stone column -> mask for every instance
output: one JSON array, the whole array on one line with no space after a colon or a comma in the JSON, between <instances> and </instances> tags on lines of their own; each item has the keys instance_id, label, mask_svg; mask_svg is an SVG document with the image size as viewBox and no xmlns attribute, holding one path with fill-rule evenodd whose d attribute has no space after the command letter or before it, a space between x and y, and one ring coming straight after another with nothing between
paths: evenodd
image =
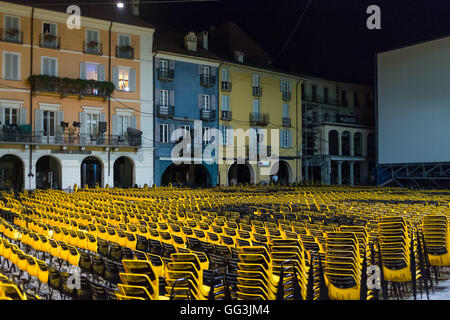
<instances>
[{"instance_id":1,"label":"stone column","mask_svg":"<svg viewBox=\"0 0 450 320\"><path fill-rule=\"evenodd\" d=\"M354 161L350 161L349 163L350 177L350 185L353 186L354 184L354 163L355 163Z\"/></svg>"},{"instance_id":2,"label":"stone column","mask_svg":"<svg viewBox=\"0 0 450 320\"><path fill-rule=\"evenodd\" d=\"M342 165L343 161L337 161L338 167L338 185L342 185Z\"/></svg>"}]
</instances>

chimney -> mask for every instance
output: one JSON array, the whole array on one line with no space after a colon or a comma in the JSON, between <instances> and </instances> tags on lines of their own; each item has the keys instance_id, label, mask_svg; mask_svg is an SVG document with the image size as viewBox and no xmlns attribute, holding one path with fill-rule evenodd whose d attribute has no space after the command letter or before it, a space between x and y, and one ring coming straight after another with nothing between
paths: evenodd
<instances>
[{"instance_id":1,"label":"chimney","mask_svg":"<svg viewBox=\"0 0 450 320\"><path fill-rule=\"evenodd\" d=\"M206 31L200 31L197 36L199 45L200 45L203 49L208 50L208 32Z\"/></svg>"},{"instance_id":2,"label":"chimney","mask_svg":"<svg viewBox=\"0 0 450 320\"><path fill-rule=\"evenodd\" d=\"M197 51L197 38L196 34L192 31L185 35L184 40L185 48L190 51Z\"/></svg>"},{"instance_id":3,"label":"chimney","mask_svg":"<svg viewBox=\"0 0 450 320\"><path fill-rule=\"evenodd\" d=\"M139 2L141 1L137 0L132 0L130 6L131 4L131 13L136 16L139 16Z\"/></svg>"},{"instance_id":4,"label":"chimney","mask_svg":"<svg viewBox=\"0 0 450 320\"><path fill-rule=\"evenodd\" d=\"M244 52L240 51L235 51L235 60L239 62L239 63L243 63L244 61Z\"/></svg>"}]
</instances>

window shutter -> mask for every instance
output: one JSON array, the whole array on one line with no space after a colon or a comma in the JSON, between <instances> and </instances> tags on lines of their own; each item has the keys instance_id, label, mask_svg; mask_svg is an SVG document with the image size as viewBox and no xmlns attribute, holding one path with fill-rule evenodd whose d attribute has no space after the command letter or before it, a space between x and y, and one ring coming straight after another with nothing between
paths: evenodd
<instances>
[{"instance_id":1,"label":"window shutter","mask_svg":"<svg viewBox=\"0 0 450 320\"><path fill-rule=\"evenodd\" d=\"M215 95L211 95L210 98L211 110L216 110L216 97Z\"/></svg>"},{"instance_id":2,"label":"window shutter","mask_svg":"<svg viewBox=\"0 0 450 320\"><path fill-rule=\"evenodd\" d=\"M3 75L5 79L11 79L12 75L12 55L9 53L4 53L3 64L4 70Z\"/></svg>"},{"instance_id":3,"label":"window shutter","mask_svg":"<svg viewBox=\"0 0 450 320\"><path fill-rule=\"evenodd\" d=\"M169 60L169 69L172 70L174 69L174 65L175 61L173 60Z\"/></svg>"},{"instance_id":4,"label":"window shutter","mask_svg":"<svg viewBox=\"0 0 450 320\"><path fill-rule=\"evenodd\" d=\"M42 57L42 64L41 69L42 67L41 74L44 75L50 75L49 60L48 58Z\"/></svg>"},{"instance_id":5,"label":"window shutter","mask_svg":"<svg viewBox=\"0 0 450 320\"><path fill-rule=\"evenodd\" d=\"M217 74L217 68L215 67L210 67L211 73L212 76L216 76Z\"/></svg>"},{"instance_id":6,"label":"window shutter","mask_svg":"<svg viewBox=\"0 0 450 320\"><path fill-rule=\"evenodd\" d=\"M129 90L134 92L135 90L136 92L136 69L132 68L130 69L129 70Z\"/></svg>"},{"instance_id":7,"label":"window shutter","mask_svg":"<svg viewBox=\"0 0 450 320\"><path fill-rule=\"evenodd\" d=\"M155 98L154 96L155 101L155 105L158 106L160 105L160 89L156 89L155 92Z\"/></svg>"},{"instance_id":8,"label":"window shutter","mask_svg":"<svg viewBox=\"0 0 450 320\"><path fill-rule=\"evenodd\" d=\"M285 130L280 130L279 139L280 137L280 147L283 148L284 148L284 134Z\"/></svg>"},{"instance_id":9,"label":"window shutter","mask_svg":"<svg viewBox=\"0 0 450 320\"><path fill-rule=\"evenodd\" d=\"M106 118L105 120L106 116L105 118L105 113L100 113L100 122L106 122Z\"/></svg>"},{"instance_id":10,"label":"window shutter","mask_svg":"<svg viewBox=\"0 0 450 320\"><path fill-rule=\"evenodd\" d=\"M136 116L132 116L132 121L131 126L132 128L137 129L137 118Z\"/></svg>"},{"instance_id":11,"label":"window shutter","mask_svg":"<svg viewBox=\"0 0 450 320\"><path fill-rule=\"evenodd\" d=\"M259 76L258 74L254 74L253 77L253 87L259 87Z\"/></svg>"},{"instance_id":12,"label":"window shutter","mask_svg":"<svg viewBox=\"0 0 450 320\"><path fill-rule=\"evenodd\" d=\"M175 105L174 98L174 90L170 90L169 93L169 106L173 106Z\"/></svg>"},{"instance_id":13,"label":"window shutter","mask_svg":"<svg viewBox=\"0 0 450 320\"><path fill-rule=\"evenodd\" d=\"M119 88L119 68L117 67L113 67L112 77L112 81L115 86L116 89Z\"/></svg>"},{"instance_id":14,"label":"window shutter","mask_svg":"<svg viewBox=\"0 0 450 320\"><path fill-rule=\"evenodd\" d=\"M64 121L64 111L60 110L57 112L57 116L56 127L59 128L59 132L64 133L64 130L61 125L61 122Z\"/></svg>"},{"instance_id":15,"label":"window shutter","mask_svg":"<svg viewBox=\"0 0 450 320\"><path fill-rule=\"evenodd\" d=\"M288 81L288 92L292 92L292 81Z\"/></svg>"},{"instance_id":16,"label":"window shutter","mask_svg":"<svg viewBox=\"0 0 450 320\"><path fill-rule=\"evenodd\" d=\"M284 85L285 81L284 80L280 80L280 89L283 93L284 89Z\"/></svg>"},{"instance_id":17,"label":"window shutter","mask_svg":"<svg viewBox=\"0 0 450 320\"><path fill-rule=\"evenodd\" d=\"M202 65L199 64L198 67L198 73L199 75L202 74Z\"/></svg>"},{"instance_id":18,"label":"window shutter","mask_svg":"<svg viewBox=\"0 0 450 320\"><path fill-rule=\"evenodd\" d=\"M156 58L158 57L154 58L154 64L156 69L160 68L160 58Z\"/></svg>"},{"instance_id":19,"label":"window shutter","mask_svg":"<svg viewBox=\"0 0 450 320\"><path fill-rule=\"evenodd\" d=\"M233 126L228 126L227 133L227 145L233 145L234 141L234 131Z\"/></svg>"},{"instance_id":20,"label":"window shutter","mask_svg":"<svg viewBox=\"0 0 450 320\"><path fill-rule=\"evenodd\" d=\"M154 141L156 142L160 142L160 136L161 128L161 124L159 124L155 126L155 137Z\"/></svg>"},{"instance_id":21,"label":"window shutter","mask_svg":"<svg viewBox=\"0 0 450 320\"><path fill-rule=\"evenodd\" d=\"M56 36L56 24L50 24L50 34Z\"/></svg>"},{"instance_id":22,"label":"window shutter","mask_svg":"<svg viewBox=\"0 0 450 320\"><path fill-rule=\"evenodd\" d=\"M19 59L19 55L15 54L13 54L12 57L12 79L18 80L20 79L19 70L19 63L20 63Z\"/></svg>"},{"instance_id":23,"label":"window shutter","mask_svg":"<svg viewBox=\"0 0 450 320\"><path fill-rule=\"evenodd\" d=\"M87 134L88 130L87 123L87 117L86 112L79 112L79 121L81 124L80 130L80 134L83 135Z\"/></svg>"},{"instance_id":24,"label":"window shutter","mask_svg":"<svg viewBox=\"0 0 450 320\"><path fill-rule=\"evenodd\" d=\"M118 117L115 113L113 116L112 114L112 135L118 135Z\"/></svg>"},{"instance_id":25,"label":"window shutter","mask_svg":"<svg viewBox=\"0 0 450 320\"><path fill-rule=\"evenodd\" d=\"M172 142L175 142L177 137L174 139L172 139L172 135L175 130L175 126L174 124L170 124L169 126L169 130L168 134L169 138L168 140Z\"/></svg>"},{"instance_id":26,"label":"window shutter","mask_svg":"<svg viewBox=\"0 0 450 320\"><path fill-rule=\"evenodd\" d=\"M52 76L57 76L57 60L55 59L50 59L50 67L51 65L50 71Z\"/></svg>"},{"instance_id":27,"label":"window shutter","mask_svg":"<svg viewBox=\"0 0 450 320\"><path fill-rule=\"evenodd\" d=\"M288 147L291 148L292 148L293 144L292 146L293 143L292 138L292 132L290 129L288 132L288 142L289 140Z\"/></svg>"},{"instance_id":28,"label":"window shutter","mask_svg":"<svg viewBox=\"0 0 450 320\"><path fill-rule=\"evenodd\" d=\"M258 114L259 112L259 100L255 99L253 101L253 113Z\"/></svg>"},{"instance_id":29,"label":"window shutter","mask_svg":"<svg viewBox=\"0 0 450 320\"><path fill-rule=\"evenodd\" d=\"M98 66L98 77L99 81L105 81L105 69L104 65L100 64Z\"/></svg>"},{"instance_id":30,"label":"window shutter","mask_svg":"<svg viewBox=\"0 0 450 320\"><path fill-rule=\"evenodd\" d=\"M226 95L222 95L221 103L222 105L221 110L225 111L229 111L229 109L228 96Z\"/></svg>"},{"instance_id":31,"label":"window shutter","mask_svg":"<svg viewBox=\"0 0 450 320\"><path fill-rule=\"evenodd\" d=\"M80 79L86 79L86 64L85 62L81 62L80 65Z\"/></svg>"},{"instance_id":32,"label":"window shutter","mask_svg":"<svg viewBox=\"0 0 450 320\"><path fill-rule=\"evenodd\" d=\"M200 108L201 110L202 106L202 94L198 94L198 108Z\"/></svg>"},{"instance_id":33,"label":"window shutter","mask_svg":"<svg viewBox=\"0 0 450 320\"><path fill-rule=\"evenodd\" d=\"M35 109L35 118L34 116L35 124L35 132L36 132L38 137L41 136L42 136L43 126L43 110L39 109Z\"/></svg>"}]
</instances>

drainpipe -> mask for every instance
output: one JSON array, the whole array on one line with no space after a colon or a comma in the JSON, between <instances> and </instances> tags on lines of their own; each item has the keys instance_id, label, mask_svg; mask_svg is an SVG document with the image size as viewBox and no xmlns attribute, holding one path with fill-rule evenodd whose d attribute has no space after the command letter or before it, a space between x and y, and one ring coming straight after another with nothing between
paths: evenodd
<instances>
[{"instance_id":1,"label":"drainpipe","mask_svg":"<svg viewBox=\"0 0 450 320\"><path fill-rule=\"evenodd\" d=\"M220 71L223 64L223 60L219 65L217 72L218 83L217 92L217 101L218 99L217 108L217 118L218 116L217 125L218 129L220 125L220 100L221 102L220 95L221 81L219 81L221 75ZM223 160L223 155L220 154L216 156L218 160L217 167L217 177L216 186L219 185L220 187L221 183L219 165ZM220 145L221 141L219 141Z\"/></svg>"},{"instance_id":2,"label":"drainpipe","mask_svg":"<svg viewBox=\"0 0 450 320\"><path fill-rule=\"evenodd\" d=\"M111 21L110 20L109 35L109 40L108 67L108 81L111 82L111 42L112 44L111 37L111 31L113 22ZM108 100L108 136L109 138L108 140L110 143L111 139L111 98L109 95ZM110 177L111 169L111 148L109 143L108 152L108 177ZM114 181L113 184L114 186Z\"/></svg>"},{"instance_id":3,"label":"drainpipe","mask_svg":"<svg viewBox=\"0 0 450 320\"><path fill-rule=\"evenodd\" d=\"M34 12L35 8L33 6L32 8L30 34L31 34L30 53L30 76L34 75L33 74L33 51L34 29ZM32 172L32 145L29 145L29 171L28 175L29 179L29 188L31 188L31 179L35 176ZM30 85L30 107L29 105L30 113L30 121L31 129L33 126L33 95L32 88ZM33 137L33 129L31 133Z\"/></svg>"},{"instance_id":4,"label":"drainpipe","mask_svg":"<svg viewBox=\"0 0 450 320\"><path fill-rule=\"evenodd\" d=\"M152 58L152 72L153 80L152 78L153 88L153 120L153 131L152 135L153 137L152 141L153 145L153 152L152 156L153 160L153 184L157 185L156 184L156 169L155 144L156 138L155 140L156 124L156 115L155 92L155 62L154 64L155 57L159 50L155 50L155 51ZM152 44L154 45L155 38L155 34L153 32L153 39Z\"/></svg>"},{"instance_id":5,"label":"drainpipe","mask_svg":"<svg viewBox=\"0 0 450 320\"><path fill-rule=\"evenodd\" d=\"M299 113L298 112L298 86L302 81L303 80L298 80L296 84L296 138L296 159L296 183L300 182L299 181L299 163L301 160L301 158L299 154L299 144L301 147L302 140L300 140L300 145L299 142L299 131L298 122L299 124L298 117Z\"/></svg>"}]
</instances>

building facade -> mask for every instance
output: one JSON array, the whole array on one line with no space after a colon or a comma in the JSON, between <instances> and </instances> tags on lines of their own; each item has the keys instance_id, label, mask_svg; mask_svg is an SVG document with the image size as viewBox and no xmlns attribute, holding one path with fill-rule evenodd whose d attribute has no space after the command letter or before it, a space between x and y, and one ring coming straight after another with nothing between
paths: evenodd
<instances>
[{"instance_id":1,"label":"building facade","mask_svg":"<svg viewBox=\"0 0 450 320\"><path fill-rule=\"evenodd\" d=\"M338 82L308 77L302 85L303 133L302 151L303 157L303 170L304 180L325 184L371 185L375 183L374 177L375 157L375 122L374 97L373 88L369 86Z\"/></svg>"},{"instance_id":2,"label":"building facade","mask_svg":"<svg viewBox=\"0 0 450 320\"><path fill-rule=\"evenodd\" d=\"M0 18L3 23L0 45L2 54L0 90L0 188L16 187L29 189L42 188L66 189L75 185L92 187L96 185L124 187L149 185L153 184L153 58L152 51L154 30L150 25L102 20L82 15L80 29L69 29L66 23L68 14L61 12L1 2Z\"/></svg>"},{"instance_id":3,"label":"building facade","mask_svg":"<svg viewBox=\"0 0 450 320\"><path fill-rule=\"evenodd\" d=\"M226 148L233 148L233 153L223 152L223 160L219 167L219 177L221 185L269 183L271 179L284 184L299 182L301 178L300 144L296 141L301 138L301 107L300 78L266 69L253 67L240 63L239 59L235 62L223 62L220 71L220 114L219 125L223 138L222 145ZM239 142L243 131L248 135L244 145ZM252 159L250 154L252 145L257 156ZM267 175L267 168L271 164L275 165ZM278 160L267 161L272 156L278 157Z\"/></svg>"},{"instance_id":4,"label":"building facade","mask_svg":"<svg viewBox=\"0 0 450 320\"><path fill-rule=\"evenodd\" d=\"M205 149L214 142L213 129L218 129L218 61L199 56L204 48L200 48L196 34L192 32L185 35L184 40L184 47L179 50L169 51L161 43L156 54L154 67L155 89L155 182L157 186L170 184L177 185L202 186L202 187L213 186L217 185L217 163L214 152L206 154ZM184 151L175 153L183 139L187 143Z\"/></svg>"}]
</instances>

